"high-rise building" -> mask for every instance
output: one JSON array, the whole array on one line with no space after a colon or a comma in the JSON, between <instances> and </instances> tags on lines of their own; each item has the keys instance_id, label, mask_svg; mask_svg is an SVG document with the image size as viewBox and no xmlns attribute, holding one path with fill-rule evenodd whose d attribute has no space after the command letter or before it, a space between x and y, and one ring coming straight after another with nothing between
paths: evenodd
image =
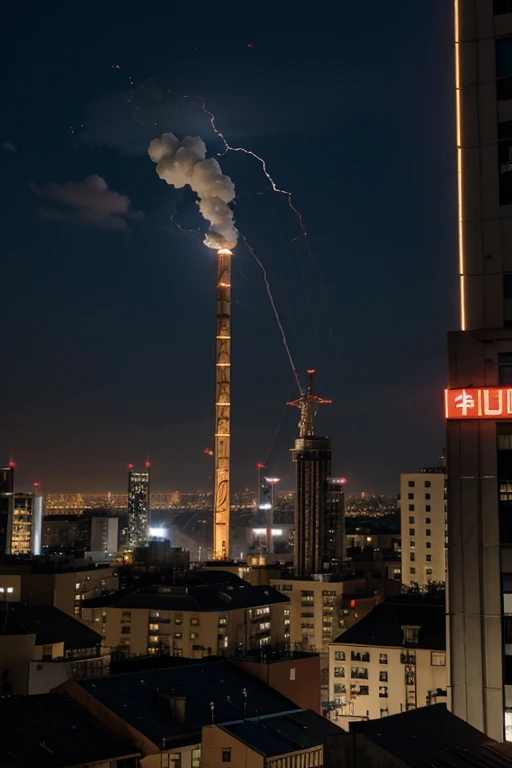
<instances>
[{"instance_id":1,"label":"high-rise building","mask_svg":"<svg viewBox=\"0 0 512 768\"><path fill-rule=\"evenodd\" d=\"M402 560L402 583L408 586L416 584L423 588L432 582L446 582L446 476L444 467L439 468L428 468L418 473L401 475L401 538Z\"/></svg>"},{"instance_id":2,"label":"high-rise building","mask_svg":"<svg viewBox=\"0 0 512 768\"><path fill-rule=\"evenodd\" d=\"M12 461L8 467L0 469L0 556L9 552L12 523L14 496L14 473L15 465Z\"/></svg>"},{"instance_id":3,"label":"high-rise building","mask_svg":"<svg viewBox=\"0 0 512 768\"><path fill-rule=\"evenodd\" d=\"M36 490L32 493L14 493L12 522L8 544L7 553L15 555L41 555L43 496Z\"/></svg>"},{"instance_id":4,"label":"high-rise building","mask_svg":"<svg viewBox=\"0 0 512 768\"><path fill-rule=\"evenodd\" d=\"M149 537L150 515L150 463L146 461L146 470L141 472L135 470L132 464L128 465L128 539L130 546L139 546L148 541Z\"/></svg>"},{"instance_id":5,"label":"high-rise building","mask_svg":"<svg viewBox=\"0 0 512 768\"><path fill-rule=\"evenodd\" d=\"M332 483L331 474L331 464L332 452L329 438L316 436L314 426L315 409L318 404L332 402L313 394L313 380L314 370L310 370L307 391L299 398L290 404L300 408L299 435L292 450L293 459L296 465L295 530L294 553L294 562L296 574L305 578L318 573L334 572L340 569L343 556L341 532L344 526L343 513L343 499L338 486Z\"/></svg>"},{"instance_id":6,"label":"high-rise building","mask_svg":"<svg viewBox=\"0 0 512 768\"><path fill-rule=\"evenodd\" d=\"M497 740L512 738L512 3L508 0L455 0L455 73L458 179L459 258L461 311L460 330L449 334L449 374L445 400L447 423L448 522L448 612L451 709L455 714Z\"/></svg>"}]
</instances>

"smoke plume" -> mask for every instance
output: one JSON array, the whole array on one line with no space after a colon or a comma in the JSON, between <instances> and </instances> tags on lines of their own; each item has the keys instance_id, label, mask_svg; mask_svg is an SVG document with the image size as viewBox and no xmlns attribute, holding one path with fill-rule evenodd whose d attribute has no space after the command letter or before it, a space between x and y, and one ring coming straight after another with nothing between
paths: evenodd
<instances>
[{"instance_id":1,"label":"smoke plume","mask_svg":"<svg viewBox=\"0 0 512 768\"><path fill-rule=\"evenodd\" d=\"M235 198L235 189L232 180L223 173L217 160L213 158L206 159L206 146L200 137L187 136L180 142L173 133L164 133L161 138L152 139L148 151L149 156L157 165L156 170L159 177L176 188L183 188L188 184L198 197L197 203L203 217L210 222L210 227L203 241L207 247L215 249L224 248L233 248L237 241L237 232L234 226L233 213L228 204Z\"/></svg>"}]
</instances>

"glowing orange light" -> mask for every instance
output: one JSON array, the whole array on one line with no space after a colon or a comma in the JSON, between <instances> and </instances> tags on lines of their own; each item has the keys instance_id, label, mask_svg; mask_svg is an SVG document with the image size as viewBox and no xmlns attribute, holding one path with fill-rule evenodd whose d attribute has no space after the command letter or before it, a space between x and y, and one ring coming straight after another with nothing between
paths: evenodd
<instances>
[{"instance_id":1,"label":"glowing orange light","mask_svg":"<svg viewBox=\"0 0 512 768\"><path fill-rule=\"evenodd\" d=\"M445 415L447 419L467 420L480 419L491 419L496 420L505 419L510 420L512 416L512 387L490 387L486 388L473 388L451 389L445 390Z\"/></svg>"},{"instance_id":2,"label":"glowing orange light","mask_svg":"<svg viewBox=\"0 0 512 768\"><path fill-rule=\"evenodd\" d=\"M355 599L351 599L350 602L350 608L355 608L356 606L356 601Z\"/></svg>"}]
</instances>

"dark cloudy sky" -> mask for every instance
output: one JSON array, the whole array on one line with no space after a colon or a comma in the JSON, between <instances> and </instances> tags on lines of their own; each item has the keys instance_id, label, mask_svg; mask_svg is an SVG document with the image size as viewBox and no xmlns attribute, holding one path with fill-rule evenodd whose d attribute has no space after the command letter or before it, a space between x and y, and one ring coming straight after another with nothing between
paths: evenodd
<instances>
[{"instance_id":1,"label":"dark cloudy sky","mask_svg":"<svg viewBox=\"0 0 512 768\"><path fill-rule=\"evenodd\" d=\"M202 94L230 143L263 154L278 185L292 191L294 203L303 214L312 257L284 197L265 190L268 185L257 162L236 152L221 158L223 170L236 182L236 222L267 268L297 368L318 367L318 390L335 401L318 416L318 431L332 436L335 472L348 476L348 491L394 492L401 473L435 461L444 446L441 391L445 380L445 334L457 324L455 171L451 1L445 0L373 0L308 6L305 14L297 3L183 4L164 2L54 2L47 4L5 2L0 13L0 44L4 57L0 142L2 201L0 226L2 353L0 384L0 461L16 458L20 488L38 479L47 491L123 491L126 462L143 463L148 449L154 467L154 490L208 488L212 462L202 451L212 445L214 393L215 256L203 246L201 233L183 234L170 220L171 214L187 230L202 226L191 192L176 191L159 179L145 151L149 140L164 131L203 136L212 155L222 148L197 100L169 96L162 80L177 94ZM295 396L294 381L258 266L241 243L233 256L233 485L236 490L254 484L256 463L264 459L288 398ZM293 471L288 450L296 436L296 411L285 416L270 458L272 473L283 477L282 487L293 487Z\"/></svg>"}]
</instances>

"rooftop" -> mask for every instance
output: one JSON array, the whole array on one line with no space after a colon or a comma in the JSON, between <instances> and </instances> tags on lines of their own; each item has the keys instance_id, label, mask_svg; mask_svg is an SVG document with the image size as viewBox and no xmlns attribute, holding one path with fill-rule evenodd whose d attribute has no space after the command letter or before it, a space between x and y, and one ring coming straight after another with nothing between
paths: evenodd
<instances>
[{"instance_id":1,"label":"rooftop","mask_svg":"<svg viewBox=\"0 0 512 768\"><path fill-rule=\"evenodd\" d=\"M157 745L161 745L164 738L190 737L189 743L197 742L202 727L212 723L211 701L215 704L214 717L216 724L237 721L244 716L244 701L248 717L297 711L298 706L254 677L226 661L220 660L174 667L89 679L73 681ZM174 697L185 697L185 722L181 724L171 717L169 699Z\"/></svg>"},{"instance_id":2,"label":"rooftop","mask_svg":"<svg viewBox=\"0 0 512 768\"><path fill-rule=\"evenodd\" d=\"M281 603L288 603L289 599L271 586L252 586L240 579L240 584L231 580L209 584L193 584L189 586L168 586L158 585L146 587L131 593L118 592L96 598L91 598L82 602L83 608L106 606L125 609L143 609L169 611L225 611Z\"/></svg>"},{"instance_id":3,"label":"rooftop","mask_svg":"<svg viewBox=\"0 0 512 768\"><path fill-rule=\"evenodd\" d=\"M6 603L0 607L0 634L17 635L36 634L36 645L43 645L64 642L65 650L88 648L101 645L102 636L67 614L52 606L27 606L20 603Z\"/></svg>"},{"instance_id":4,"label":"rooftop","mask_svg":"<svg viewBox=\"0 0 512 768\"><path fill-rule=\"evenodd\" d=\"M364 617L353 626L336 638L335 642L350 645L356 645L386 647L404 647L403 626L419 627L418 642L409 647L437 650L446 650L445 611L443 601L425 600L413 600L405 602L401 600L384 602L377 605Z\"/></svg>"},{"instance_id":5,"label":"rooftop","mask_svg":"<svg viewBox=\"0 0 512 768\"><path fill-rule=\"evenodd\" d=\"M275 756L323 745L324 735L330 733L343 733L342 729L329 720L310 710L300 711L243 720L222 725L222 729L254 748L267 757Z\"/></svg>"},{"instance_id":6,"label":"rooftop","mask_svg":"<svg viewBox=\"0 0 512 768\"><path fill-rule=\"evenodd\" d=\"M131 756L138 753L132 746L123 742L93 719L74 702L65 697L55 694L20 696L0 698L0 765L17 766L30 766L34 768L56 768L60 766L79 765Z\"/></svg>"},{"instance_id":7,"label":"rooftop","mask_svg":"<svg viewBox=\"0 0 512 768\"><path fill-rule=\"evenodd\" d=\"M109 571L110 575L114 575L114 570L104 565L97 566L89 560L85 559L78 559L60 558L50 559L45 556L39 557L20 557L12 555L6 555L0 558L0 575L21 575L27 573L53 574L90 572L95 571L102 572Z\"/></svg>"},{"instance_id":8,"label":"rooftop","mask_svg":"<svg viewBox=\"0 0 512 768\"><path fill-rule=\"evenodd\" d=\"M350 731L360 733L383 749L399 758L404 764L413 768L430 768L438 766L464 766L469 764L489 768L501 768L512 765L509 745L501 745L491 739L448 711L443 703L375 720L350 723Z\"/></svg>"}]
</instances>

